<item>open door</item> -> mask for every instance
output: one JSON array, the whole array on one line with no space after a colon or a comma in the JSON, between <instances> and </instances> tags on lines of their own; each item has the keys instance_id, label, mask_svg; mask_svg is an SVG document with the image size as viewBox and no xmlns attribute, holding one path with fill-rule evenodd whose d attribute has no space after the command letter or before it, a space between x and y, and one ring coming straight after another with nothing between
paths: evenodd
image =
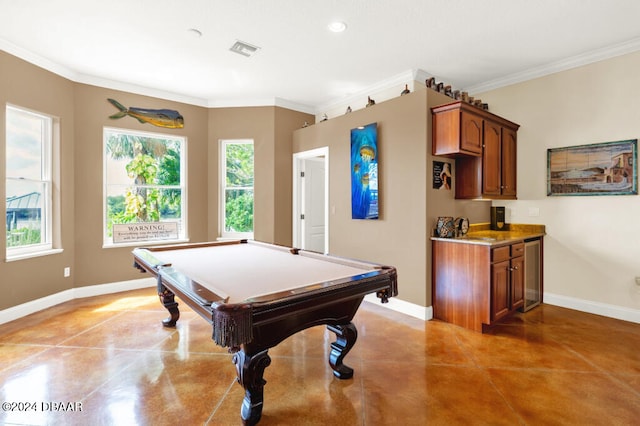
<instances>
[{"instance_id":1,"label":"open door","mask_svg":"<svg viewBox=\"0 0 640 426\"><path fill-rule=\"evenodd\" d=\"M293 215L293 245L299 248L328 254L328 147L294 154L293 199L294 210Z\"/></svg>"}]
</instances>

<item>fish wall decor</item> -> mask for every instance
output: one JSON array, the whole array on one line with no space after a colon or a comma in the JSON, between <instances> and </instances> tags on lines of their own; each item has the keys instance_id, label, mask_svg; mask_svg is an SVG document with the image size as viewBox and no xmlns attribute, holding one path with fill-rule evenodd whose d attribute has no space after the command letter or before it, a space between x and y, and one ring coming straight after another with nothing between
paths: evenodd
<instances>
[{"instance_id":1,"label":"fish wall decor","mask_svg":"<svg viewBox=\"0 0 640 426\"><path fill-rule=\"evenodd\" d=\"M141 123L149 123L155 126L167 128L184 128L184 118L178 111L166 109L148 109L133 107L127 108L115 100L108 98L107 100L115 107L119 110L119 112L108 117L111 119L118 119L128 115L136 119Z\"/></svg>"}]
</instances>

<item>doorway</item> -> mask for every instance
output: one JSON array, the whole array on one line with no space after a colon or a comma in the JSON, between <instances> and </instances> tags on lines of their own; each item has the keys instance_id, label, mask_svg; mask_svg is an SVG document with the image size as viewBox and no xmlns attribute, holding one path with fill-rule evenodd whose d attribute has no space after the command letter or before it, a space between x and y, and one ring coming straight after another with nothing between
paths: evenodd
<instances>
[{"instance_id":1,"label":"doorway","mask_svg":"<svg viewBox=\"0 0 640 426\"><path fill-rule=\"evenodd\" d=\"M328 146L308 151L293 154L293 245L298 248L323 253L329 253L328 210L329 196L328 198L329 157Z\"/></svg>"}]
</instances>

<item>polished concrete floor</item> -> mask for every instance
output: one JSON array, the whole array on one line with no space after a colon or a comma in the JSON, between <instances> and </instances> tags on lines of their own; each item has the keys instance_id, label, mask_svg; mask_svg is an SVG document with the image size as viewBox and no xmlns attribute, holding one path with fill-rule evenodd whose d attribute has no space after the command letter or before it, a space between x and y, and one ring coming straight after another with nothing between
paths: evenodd
<instances>
[{"instance_id":1,"label":"polished concrete floor","mask_svg":"<svg viewBox=\"0 0 640 426\"><path fill-rule=\"evenodd\" d=\"M519 314L489 334L483 335L438 321L425 322L364 302L355 319L359 334L358 342L344 362L355 369L354 379L342 381L334 378L326 358L334 335L319 326L293 336L269 352L273 362L266 370L265 403L261 425L625 425L640 424L640 325L545 305L524 314ZM78 300L0 326L0 401L5 403L0 414L0 425L238 425L243 390L235 381L235 369L229 353L213 344L209 325L184 305L177 329L164 329L159 321L166 316L152 288Z\"/></svg>"}]
</instances>

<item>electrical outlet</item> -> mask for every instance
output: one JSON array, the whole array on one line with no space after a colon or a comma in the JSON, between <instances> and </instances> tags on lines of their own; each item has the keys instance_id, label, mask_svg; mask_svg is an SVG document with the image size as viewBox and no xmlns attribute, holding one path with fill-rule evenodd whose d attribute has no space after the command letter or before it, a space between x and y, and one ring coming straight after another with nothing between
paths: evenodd
<instances>
[{"instance_id":1,"label":"electrical outlet","mask_svg":"<svg viewBox=\"0 0 640 426\"><path fill-rule=\"evenodd\" d=\"M64 277L70 277L71 273L71 268L69 267L65 267L64 270Z\"/></svg>"}]
</instances>

